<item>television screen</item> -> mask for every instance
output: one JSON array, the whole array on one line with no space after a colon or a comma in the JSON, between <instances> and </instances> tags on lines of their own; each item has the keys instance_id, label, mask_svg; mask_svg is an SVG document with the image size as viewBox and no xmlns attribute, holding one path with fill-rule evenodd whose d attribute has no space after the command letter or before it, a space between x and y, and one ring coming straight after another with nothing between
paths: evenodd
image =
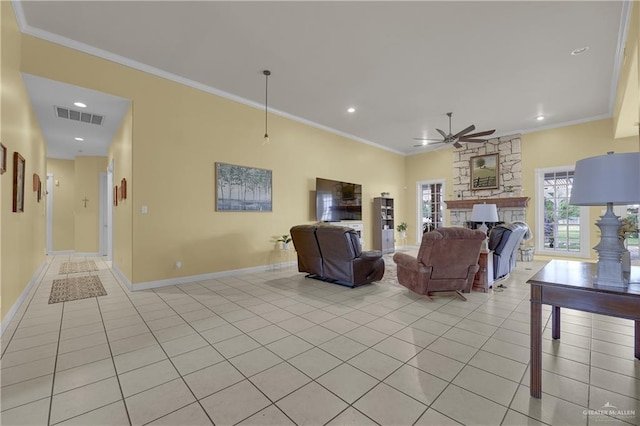
<instances>
[{"instance_id":1,"label":"television screen","mask_svg":"<svg viewBox=\"0 0 640 426\"><path fill-rule=\"evenodd\" d=\"M326 222L335 222L345 220L362 220L362 185L320 178L316 178L316 220Z\"/></svg>"}]
</instances>

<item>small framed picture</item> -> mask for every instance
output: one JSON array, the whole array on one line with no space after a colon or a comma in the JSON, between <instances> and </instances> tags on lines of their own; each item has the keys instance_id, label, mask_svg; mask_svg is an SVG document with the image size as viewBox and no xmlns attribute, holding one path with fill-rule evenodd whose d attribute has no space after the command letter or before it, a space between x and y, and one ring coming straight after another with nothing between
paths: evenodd
<instances>
[{"instance_id":1,"label":"small framed picture","mask_svg":"<svg viewBox=\"0 0 640 426\"><path fill-rule=\"evenodd\" d=\"M122 178L121 181L120 189L121 193L121 199L126 199L127 197L127 182L125 178Z\"/></svg>"},{"instance_id":2,"label":"small framed picture","mask_svg":"<svg viewBox=\"0 0 640 426\"><path fill-rule=\"evenodd\" d=\"M7 158L7 149L4 145L0 143L0 174L4 174L6 172Z\"/></svg>"},{"instance_id":3,"label":"small framed picture","mask_svg":"<svg viewBox=\"0 0 640 426\"><path fill-rule=\"evenodd\" d=\"M471 189L472 191L488 189L497 189L499 184L498 182L499 170L499 154L497 153L483 155L470 157L470 175Z\"/></svg>"},{"instance_id":4,"label":"small framed picture","mask_svg":"<svg viewBox=\"0 0 640 426\"><path fill-rule=\"evenodd\" d=\"M13 189L13 212L24 212L24 198L25 180L26 160L18 152L14 152L14 157Z\"/></svg>"}]
</instances>

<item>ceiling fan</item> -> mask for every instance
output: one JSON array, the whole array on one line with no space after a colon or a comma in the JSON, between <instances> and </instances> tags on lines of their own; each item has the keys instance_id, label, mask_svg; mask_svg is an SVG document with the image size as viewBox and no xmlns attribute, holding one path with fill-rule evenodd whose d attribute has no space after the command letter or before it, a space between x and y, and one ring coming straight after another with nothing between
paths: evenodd
<instances>
[{"instance_id":1,"label":"ceiling fan","mask_svg":"<svg viewBox=\"0 0 640 426\"><path fill-rule=\"evenodd\" d=\"M423 143L414 145L414 147L421 147L426 146L428 141L435 141L429 145L446 143L444 144L452 144L457 148L463 147L459 142L483 143L487 141L487 139L477 139L478 137L492 135L495 131L495 129L471 134L468 133L475 130L475 125L471 125L454 135L451 131L451 123L452 111L446 114L449 118L449 133L447 134L440 129L435 129L441 134L444 139L416 138L412 138L415 140L425 141Z\"/></svg>"}]
</instances>

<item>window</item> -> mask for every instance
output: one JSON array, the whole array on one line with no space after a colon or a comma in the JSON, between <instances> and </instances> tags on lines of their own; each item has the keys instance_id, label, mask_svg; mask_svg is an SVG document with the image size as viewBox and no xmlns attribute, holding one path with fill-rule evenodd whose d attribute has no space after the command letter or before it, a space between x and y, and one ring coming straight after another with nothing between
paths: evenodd
<instances>
[{"instance_id":1,"label":"window","mask_svg":"<svg viewBox=\"0 0 640 426\"><path fill-rule=\"evenodd\" d=\"M634 225L637 230L639 222L639 215L640 205L637 204L633 205L614 206L614 214L618 215L621 219L626 218ZM640 241L638 232L630 232L625 235L624 244L629 251L630 252L632 261L636 261L640 260ZM638 262L634 262L634 264L638 264Z\"/></svg>"},{"instance_id":2,"label":"window","mask_svg":"<svg viewBox=\"0 0 640 426\"><path fill-rule=\"evenodd\" d=\"M589 257L589 235L588 208L570 205L569 202L573 183L574 171L572 166L558 168L536 170L536 241L537 251L542 254L582 257Z\"/></svg>"},{"instance_id":3,"label":"window","mask_svg":"<svg viewBox=\"0 0 640 426\"><path fill-rule=\"evenodd\" d=\"M423 238L421 234L444 226L444 206L443 202L444 196L444 181L429 181L425 182L417 182L418 201L417 199L419 225L418 230L418 242Z\"/></svg>"}]
</instances>

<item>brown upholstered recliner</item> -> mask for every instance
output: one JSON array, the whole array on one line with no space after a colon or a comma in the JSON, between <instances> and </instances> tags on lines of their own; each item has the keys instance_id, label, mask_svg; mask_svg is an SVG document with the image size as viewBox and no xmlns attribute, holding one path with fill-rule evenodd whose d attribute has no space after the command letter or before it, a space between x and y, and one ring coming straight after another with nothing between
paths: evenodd
<instances>
[{"instance_id":1,"label":"brown upholstered recliner","mask_svg":"<svg viewBox=\"0 0 640 426\"><path fill-rule=\"evenodd\" d=\"M429 297L429 293L436 292L454 292L459 298L466 300L460 292L470 292L475 275L479 268L478 261L482 242L486 237L483 231L452 227L450 228L439 228L433 231L424 233L417 259L405 253L396 253L393 258L397 266L397 276L400 284L417 293Z\"/></svg>"},{"instance_id":2,"label":"brown upholstered recliner","mask_svg":"<svg viewBox=\"0 0 640 426\"><path fill-rule=\"evenodd\" d=\"M309 277L353 287L381 280L384 274L384 262L381 251L362 252L358 235L352 228L337 226L298 225L291 228L290 232L298 257L298 271L307 272Z\"/></svg>"}]
</instances>

